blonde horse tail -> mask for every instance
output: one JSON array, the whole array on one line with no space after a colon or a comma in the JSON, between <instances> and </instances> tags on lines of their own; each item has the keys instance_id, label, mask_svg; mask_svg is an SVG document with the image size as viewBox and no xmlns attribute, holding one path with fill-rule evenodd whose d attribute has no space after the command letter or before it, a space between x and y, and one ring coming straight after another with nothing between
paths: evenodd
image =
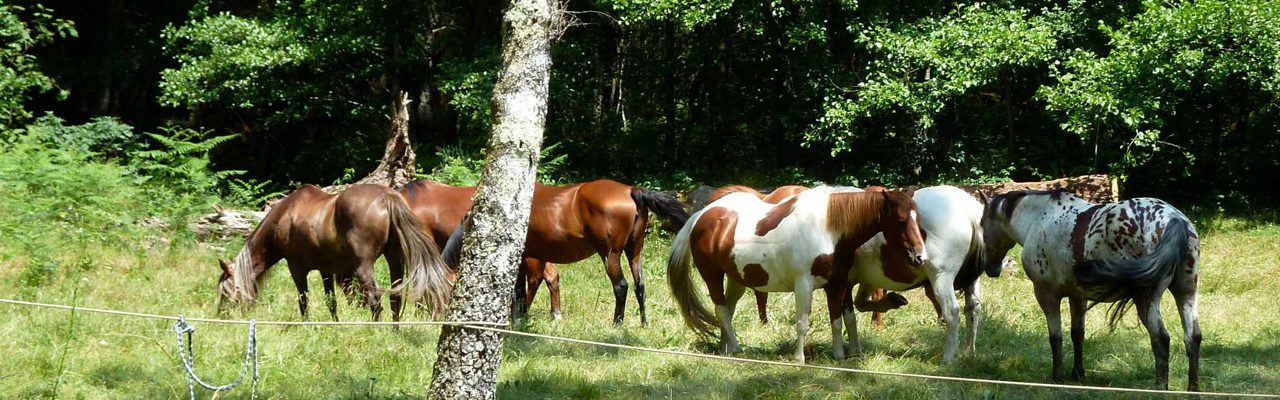
<instances>
[{"instance_id":1,"label":"blonde horse tail","mask_svg":"<svg viewBox=\"0 0 1280 400\"><path fill-rule=\"evenodd\" d=\"M449 270L433 240L421 229L414 216L401 196L389 196L385 198L390 222L391 234L396 236L404 262L405 278L390 289L394 293L399 293L411 302L423 302L434 317L446 308L452 291L452 283L449 279Z\"/></svg>"},{"instance_id":2,"label":"blonde horse tail","mask_svg":"<svg viewBox=\"0 0 1280 400\"><path fill-rule=\"evenodd\" d=\"M693 285L691 262L690 235L694 225L701 213L700 212L693 215L682 228L674 239L670 250L667 269L667 279L672 291L672 296L682 317L689 328L700 334L712 336L717 325L716 317L704 303Z\"/></svg>"}]
</instances>

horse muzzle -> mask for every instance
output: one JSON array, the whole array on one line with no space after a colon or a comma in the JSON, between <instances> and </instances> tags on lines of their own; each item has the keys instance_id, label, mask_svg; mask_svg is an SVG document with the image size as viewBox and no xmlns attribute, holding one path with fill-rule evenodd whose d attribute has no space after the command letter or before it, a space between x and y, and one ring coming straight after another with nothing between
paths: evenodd
<instances>
[{"instance_id":1,"label":"horse muzzle","mask_svg":"<svg viewBox=\"0 0 1280 400\"><path fill-rule=\"evenodd\" d=\"M921 267L927 260L927 254L924 252L916 252L912 251L914 252L909 252L907 259L908 264L912 267Z\"/></svg>"}]
</instances>

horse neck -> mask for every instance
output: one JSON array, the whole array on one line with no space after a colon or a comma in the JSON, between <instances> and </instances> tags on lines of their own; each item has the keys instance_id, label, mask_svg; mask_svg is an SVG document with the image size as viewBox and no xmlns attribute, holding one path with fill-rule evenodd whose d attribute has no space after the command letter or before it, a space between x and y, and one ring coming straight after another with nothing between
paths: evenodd
<instances>
[{"instance_id":1,"label":"horse neck","mask_svg":"<svg viewBox=\"0 0 1280 400\"><path fill-rule=\"evenodd\" d=\"M1042 229L1042 225L1057 220L1058 215L1068 212L1089 207L1093 204L1077 197L1062 193L1063 197L1060 201L1067 203L1067 208L1063 209L1061 204L1051 195L1043 195L1029 196L1018 203L1009 221L1009 229L1010 235L1018 244L1023 244L1032 232Z\"/></svg>"},{"instance_id":2,"label":"horse neck","mask_svg":"<svg viewBox=\"0 0 1280 400\"><path fill-rule=\"evenodd\" d=\"M883 230L880 222L884 199L880 193L854 192L839 192L830 194L827 213L827 227L829 231L838 235L843 239L851 239L858 243L865 242Z\"/></svg>"}]
</instances>

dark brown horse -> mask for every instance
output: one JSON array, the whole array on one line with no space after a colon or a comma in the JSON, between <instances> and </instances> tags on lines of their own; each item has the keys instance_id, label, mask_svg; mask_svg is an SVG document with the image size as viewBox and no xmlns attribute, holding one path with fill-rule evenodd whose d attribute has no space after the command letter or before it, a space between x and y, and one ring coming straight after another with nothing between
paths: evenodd
<instances>
[{"instance_id":1,"label":"dark brown horse","mask_svg":"<svg viewBox=\"0 0 1280 400\"><path fill-rule=\"evenodd\" d=\"M636 294L642 323L647 323L641 257L650 209L681 226L689 216L680 203L672 196L604 179L566 186L536 185L524 254L525 258L516 289L516 298L525 301L519 311L524 314L535 297L538 287L545 281L551 290L552 317L560 315L558 275L549 263L565 264L579 261L597 254L603 259L615 296L614 323L619 324L623 321L628 285L623 275L621 256L626 255L636 287ZM398 190L407 200L419 222L432 236L442 248L470 207L475 187L455 187L428 180L416 180Z\"/></svg>"},{"instance_id":2,"label":"dark brown horse","mask_svg":"<svg viewBox=\"0 0 1280 400\"><path fill-rule=\"evenodd\" d=\"M373 270L377 257L386 255L393 287L389 293L394 320L399 320L402 294L412 302L423 300L434 314L445 305L451 288L447 269L435 244L419 227L403 198L392 189L377 185L354 185L337 195L326 193L311 185L304 185L281 201L249 236L239 254L231 262L219 259L223 273L219 279L219 310L235 303L252 305L256 301L263 276L268 269L282 259L287 260L291 276L298 290L300 311L304 319L308 316L306 273L315 270L321 273L332 319L337 320L334 286L335 276L355 276L365 301L369 304L375 321L380 319L382 290L378 289Z\"/></svg>"}]
</instances>

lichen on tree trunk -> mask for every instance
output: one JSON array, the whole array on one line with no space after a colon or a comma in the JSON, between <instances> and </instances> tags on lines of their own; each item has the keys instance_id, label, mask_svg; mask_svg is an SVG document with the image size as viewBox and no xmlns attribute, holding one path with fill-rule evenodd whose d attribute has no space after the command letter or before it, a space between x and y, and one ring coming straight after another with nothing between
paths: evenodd
<instances>
[{"instance_id":1,"label":"lichen on tree trunk","mask_svg":"<svg viewBox=\"0 0 1280 400\"><path fill-rule=\"evenodd\" d=\"M548 0L514 0L504 16L503 41L503 66L495 84L493 98L495 121L479 186L473 200L470 229L464 237L460 268L448 315L449 320L506 322L509 315L517 265L524 244L535 180L536 169L546 116L551 59L551 43L553 32L557 32L559 15ZM441 334L429 392L432 398L492 399L496 396L497 371L501 361L503 339L499 333L446 326Z\"/></svg>"}]
</instances>

